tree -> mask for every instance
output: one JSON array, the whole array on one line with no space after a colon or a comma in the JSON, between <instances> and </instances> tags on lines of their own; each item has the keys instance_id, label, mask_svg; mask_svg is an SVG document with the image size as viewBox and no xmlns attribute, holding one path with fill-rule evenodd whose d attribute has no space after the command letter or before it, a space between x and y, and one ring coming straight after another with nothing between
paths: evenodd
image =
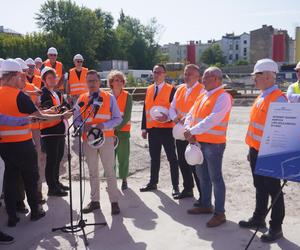
<instances>
[{"instance_id":1,"label":"tree","mask_svg":"<svg viewBox=\"0 0 300 250\"><path fill-rule=\"evenodd\" d=\"M213 65L217 64L217 63L221 65L225 62L222 51L219 45L220 44L215 43L210 46L210 47L203 51L203 53L201 56L201 61L209 65Z\"/></svg>"}]
</instances>

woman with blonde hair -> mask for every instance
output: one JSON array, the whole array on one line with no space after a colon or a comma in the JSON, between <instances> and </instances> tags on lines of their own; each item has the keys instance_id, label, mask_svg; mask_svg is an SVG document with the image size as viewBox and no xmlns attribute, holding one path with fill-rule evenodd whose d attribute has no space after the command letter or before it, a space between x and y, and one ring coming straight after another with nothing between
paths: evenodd
<instances>
[{"instance_id":1,"label":"woman with blonde hair","mask_svg":"<svg viewBox=\"0 0 300 250\"><path fill-rule=\"evenodd\" d=\"M129 166L130 144L130 140L129 142L131 125L130 119L131 121L132 101L132 97L124 88L126 84L126 78L124 74L120 71L113 70L109 73L108 77L108 81L109 85L112 90L112 92L116 99L122 116L122 122L119 126L115 127L115 134L118 139L119 143L115 151L118 162L119 178L123 179L122 180L122 184L121 189L124 190L128 188L127 182L127 178L129 173Z\"/></svg>"}]
</instances>

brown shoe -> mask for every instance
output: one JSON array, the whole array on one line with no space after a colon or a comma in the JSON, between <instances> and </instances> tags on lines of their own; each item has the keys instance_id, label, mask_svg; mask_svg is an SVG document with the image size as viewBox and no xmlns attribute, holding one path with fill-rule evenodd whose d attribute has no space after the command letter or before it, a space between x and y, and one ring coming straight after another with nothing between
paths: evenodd
<instances>
[{"instance_id":1,"label":"brown shoe","mask_svg":"<svg viewBox=\"0 0 300 250\"><path fill-rule=\"evenodd\" d=\"M98 201L91 201L86 207L82 209L82 213L86 214L89 213L93 212L95 210L100 209L100 202Z\"/></svg>"},{"instance_id":2,"label":"brown shoe","mask_svg":"<svg viewBox=\"0 0 300 250\"><path fill-rule=\"evenodd\" d=\"M226 217L224 213L220 213L220 214L215 213L212 218L208 221L206 225L208 226L206 227L216 227L226 222Z\"/></svg>"},{"instance_id":3,"label":"brown shoe","mask_svg":"<svg viewBox=\"0 0 300 250\"><path fill-rule=\"evenodd\" d=\"M197 214L209 214L213 213L214 210L213 207L208 208L204 207L194 207L192 208L187 210L187 213L190 214L196 215Z\"/></svg>"},{"instance_id":4,"label":"brown shoe","mask_svg":"<svg viewBox=\"0 0 300 250\"><path fill-rule=\"evenodd\" d=\"M112 202L111 205L111 213L112 215L116 215L120 213L120 209L118 203L116 202Z\"/></svg>"}]
</instances>

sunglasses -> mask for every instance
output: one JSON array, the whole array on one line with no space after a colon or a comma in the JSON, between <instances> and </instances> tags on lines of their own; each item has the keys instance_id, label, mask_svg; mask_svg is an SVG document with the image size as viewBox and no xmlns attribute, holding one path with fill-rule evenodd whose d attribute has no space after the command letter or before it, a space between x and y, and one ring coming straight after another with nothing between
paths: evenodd
<instances>
[{"instance_id":1,"label":"sunglasses","mask_svg":"<svg viewBox=\"0 0 300 250\"><path fill-rule=\"evenodd\" d=\"M28 68L33 69L36 67L33 65L28 65Z\"/></svg>"},{"instance_id":2,"label":"sunglasses","mask_svg":"<svg viewBox=\"0 0 300 250\"><path fill-rule=\"evenodd\" d=\"M83 63L83 61L81 60L76 60L77 63Z\"/></svg>"}]
</instances>

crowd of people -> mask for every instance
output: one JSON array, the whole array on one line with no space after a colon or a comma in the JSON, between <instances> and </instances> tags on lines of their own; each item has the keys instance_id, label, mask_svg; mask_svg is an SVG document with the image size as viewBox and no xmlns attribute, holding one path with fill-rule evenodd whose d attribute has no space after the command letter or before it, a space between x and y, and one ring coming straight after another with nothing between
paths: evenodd
<instances>
[{"instance_id":1,"label":"crowd of people","mask_svg":"<svg viewBox=\"0 0 300 250\"><path fill-rule=\"evenodd\" d=\"M69 188L60 181L59 174L65 146L65 137L69 119L73 117L76 131L85 122L80 134L83 142L83 152L88 165L90 188L90 202L83 208L83 213L90 213L100 208L100 185L99 156L104 169L112 216L120 213L119 199L120 193L117 183L117 175L122 180L121 189L125 191L128 187L127 179L129 172L131 114L133 102L131 94L124 89L126 85L126 76L120 71L112 70L108 76L109 91L100 88L101 80L97 71L83 67L84 59L82 55L76 54L73 59L74 67L69 70L67 80L63 64L57 60L58 51L52 46L47 53L48 59L43 62L41 58L23 60L22 58L0 60L0 155L5 165L3 187L4 200L8 219L7 226L15 227L20 220L18 213L29 213L24 201L26 196L30 210L30 221L37 221L46 215L42 205L48 202L42 192L42 185L44 176L48 187L47 196L67 197ZM192 215L203 214L213 214L206 227L216 227L226 222L225 209L226 188L222 173L222 161L227 139L227 132L233 100L230 94L226 92L222 83L223 73L218 67L208 67L201 76L198 65L188 63L184 70L184 83L177 87L166 82L166 69L164 65L158 64L153 67L153 84L149 85L146 92L141 127L143 139L148 139L151 163L150 168L150 178L147 184L140 188L140 192L149 192L157 189L161 159L161 149L164 148L169 163L172 189L171 194L174 199L184 199L195 195L194 189L196 185L197 200L187 212ZM280 179L256 175L254 172L265 123L267 111L271 102L300 102L300 62L295 68L299 81L290 86L286 96L276 85L277 64L269 58L257 61L252 74L255 85L261 92L252 107L246 141L249 148L248 159L250 163L256 195L255 209L250 219L238 222L241 228L267 227L265 221L269 197L273 200L280 189ZM282 225L285 213L283 192L272 210L269 230L260 238L266 243L282 238ZM0 232L0 242L4 244L13 242L13 237ZM183 190L179 184L179 170L183 180ZM214 196L214 205L212 201L212 192Z\"/></svg>"}]
</instances>

